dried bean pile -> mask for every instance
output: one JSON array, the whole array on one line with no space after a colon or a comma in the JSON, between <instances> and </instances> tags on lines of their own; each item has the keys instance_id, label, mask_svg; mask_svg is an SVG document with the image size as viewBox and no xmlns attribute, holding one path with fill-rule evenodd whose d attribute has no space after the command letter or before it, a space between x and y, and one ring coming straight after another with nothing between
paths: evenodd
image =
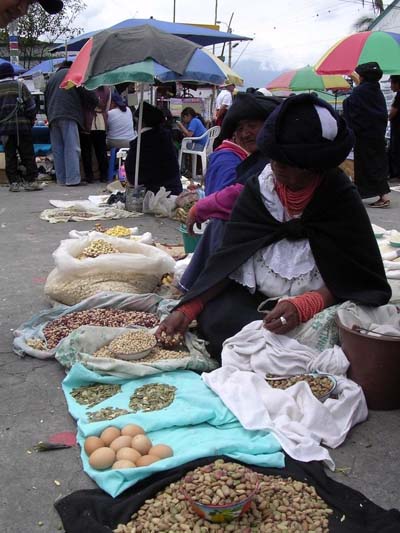
<instances>
[{"instance_id":1,"label":"dried bean pile","mask_svg":"<svg viewBox=\"0 0 400 533\"><path fill-rule=\"evenodd\" d=\"M100 255L120 253L118 249L117 249L108 242L102 239L98 239L91 242L91 244L84 248L81 253L78 257L78 259L84 259L89 257L92 258L98 257Z\"/></svg>"},{"instance_id":2,"label":"dried bean pile","mask_svg":"<svg viewBox=\"0 0 400 533\"><path fill-rule=\"evenodd\" d=\"M129 414L130 411L124 409L109 407L92 412L88 412L87 415L89 423L107 420L112 420L126 414Z\"/></svg>"},{"instance_id":3,"label":"dried bean pile","mask_svg":"<svg viewBox=\"0 0 400 533\"><path fill-rule=\"evenodd\" d=\"M303 374L302 375L298 375L287 378L277 379L267 379L271 376L266 377L267 382L272 388L286 389L291 386L301 381L304 381L308 383L314 396L320 398L328 394L331 390L333 386L332 381L328 377L324 376L314 376Z\"/></svg>"},{"instance_id":4,"label":"dried bean pile","mask_svg":"<svg viewBox=\"0 0 400 533\"><path fill-rule=\"evenodd\" d=\"M219 524L207 522L194 513L182 492L185 487L184 479L171 484L165 489L156 494L154 498L146 500L140 509L132 515L132 519L127 525L119 524L113 533L157 533L161 532L178 533L185 531L193 533L223 532L248 533L329 533L328 519L333 512L317 494L313 486L287 478L258 474L259 488L248 512L232 522ZM204 488L211 488L205 481Z\"/></svg>"},{"instance_id":5,"label":"dried bean pile","mask_svg":"<svg viewBox=\"0 0 400 533\"><path fill-rule=\"evenodd\" d=\"M107 309L99 308L75 312L67 314L46 324L43 330L47 343L47 347L51 349L56 347L62 339L69 335L72 331L83 325L87 325L107 327L127 327L131 325L136 325L151 328L157 325L160 322L156 314L136 311L129 311L118 309Z\"/></svg>"},{"instance_id":6,"label":"dried bean pile","mask_svg":"<svg viewBox=\"0 0 400 533\"><path fill-rule=\"evenodd\" d=\"M87 405L88 407L92 407L97 404L121 392L121 385L117 384L104 384L97 383L93 384L87 385L72 389L71 394L75 401L81 405Z\"/></svg>"},{"instance_id":7,"label":"dried bean pile","mask_svg":"<svg viewBox=\"0 0 400 533\"><path fill-rule=\"evenodd\" d=\"M186 358L190 356L189 352L185 351L179 351L167 350L159 347L155 347L148 355L142 358L133 360L135 361L128 361L133 364L137 363L144 364L151 364L155 362L162 361L177 359L182 359ZM107 345L106 345L96 351L92 356L99 358L116 358L115 354L111 353Z\"/></svg>"},{"instance_id":8,"label":"dried bean pile","mask_svg":"<svg viewBox=\"0 0 400 533\"><path fill-rule=\"evenodd\" d=\"M177 387L165 384L153 383L155 384L144 385L136 389L133 395L131 396L129 405L130 409L134 412L142 411L147 412L164 409L174 402L176 388Z\"/></svg>"},{"instance_id":9,"label":"dried bean pile","mask_svg":"<svg viewBox=\"0 0 400 533\"><path fill-rule=\"evenodd\" d=\"M31 338L26 340L26 344L32 348L34 349L41 350L43 350L42 351L46 349L46 345L44 341L40 339Z\"/></svg>"},{"instance_id":10,"label":"dried bean pile","mask_svg":"<svg viewBox=\"0 0 400 533\"><path fill-rule=\"evenodd\" d=\"M240 502L250 496L255 490L257 483L257 476L252 471L245 467L236 463L226 463L222 460L218 460L211 464L196 469L184 478L185 488L186 493L195 501L205 505L226 505Z\"/></svg>"},{"instance_id":11,"label":"dried bean pile","mask_svg":"<svg viewBox=\"0 0 400 533\"><path fill-rule=\"evenodd\" d=\"M155 346L157 342L154 335L144 330L133 330L118 336L109 343L108 348L113 354L122 354L126 355L145 351Z\"/></svg>"}]
</instances>

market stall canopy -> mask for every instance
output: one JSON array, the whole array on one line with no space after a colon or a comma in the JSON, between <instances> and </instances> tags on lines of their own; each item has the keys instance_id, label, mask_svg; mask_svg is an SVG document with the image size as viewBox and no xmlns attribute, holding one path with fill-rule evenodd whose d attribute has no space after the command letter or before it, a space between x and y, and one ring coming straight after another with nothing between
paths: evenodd
<instances>
[{"instance_id":1,"label":"market stall canopy","mask_svg":"<svg viewBox=\"0 0 400 533\"><path fill-rule=\"evenodd\" d=\"M211 56L205 52L197 45L187 40L158 30L148 25L116 30L106 30L93 36L84 46L77 56L74 63L68 72L62 84L64 88L83 85L89 89L94 89L102 85L113 85L125 82L136 82L153 83L156 79L162 82L174 81L203 82L217 85L223 83L226 78L225 73Z\"/></svg>"},{"instance_id":2,"label":"market stall canopy","mask_svg":"<svg viewBox=\"0 0 400 533\"><path fill-rule=\"evenodd\" d=\"M48 74L54 72L57 68L59 64L66 60L64 57L62 58L57 58L46 60L36 65L29 70L24 73L22 77L30 77L37 73ZM74 61L77 55L68 55L68 61Z\"/></svg>"},{"instance_id":3,"label":"market stall canopy","mask_svg":"<svg viewBox=\"0 0 400 533\"><path fill-rule=\"evenodd\" d=\"M318 75L310 65L302 68L292 70L285 72L267 84L266 88L271 91L280 90L286 90L294 92L299 91L315 90L324 91L330 89L335 90L351 88L346 80L340 75Z\"/></svg>"},{"instance_id":4,"label":"market stall canopy","mask_svg":"<svg viewBox=\"0 0 400 533\"><path fill-rule=\"evenodd\" d=\"M217 57L206 49L202 49L212 58L225 74L226 78L225 79L225 83L235 84L237 86L243 86L244 82L243 78L242 78L231 68Z\"/></svg>"},{"instance_id":5,"label":"market stall canopy","mask_svg":"<svg viewBox=\"0 0 400 533\"><path fill-rule=\"evenodd\" d=\"M351 75L355 68L360 64L374 61L378 62L383 72L387 74L400 74L400 34L390 32L378 31L368 31L353 34L339 41L330 48L315 65L315 69L317 73L322 75L329 74L344 74Z\"/></svg>"},{"instance_id":6,"label":"market stall canopy","mask_svg":"<svg viewBox=\"0 0 400 533\"><path fill-rule=\"evenodd\" d=\"M227 33L203 27L186 24L174 23L153 19L128 19L118 23L106 29L112 30L135 27L145 25L149 25L161 31L184 38L201 46L205 46L233 41L244 41L253 40L250 37L242 36L227 32ZM67 42L67 49L70 51L79 51L88 40L90 38L104 30L99 30L80 35L72 39ZM50 51L57 52L65 50L65 44L61 44Z\"/></svg>"}]
</instances>

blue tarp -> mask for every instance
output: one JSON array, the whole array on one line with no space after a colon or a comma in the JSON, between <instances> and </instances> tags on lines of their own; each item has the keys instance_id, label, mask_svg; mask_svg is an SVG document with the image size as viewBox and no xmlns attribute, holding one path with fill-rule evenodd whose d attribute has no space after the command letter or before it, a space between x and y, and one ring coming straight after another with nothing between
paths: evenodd
<instances>
[{"instance_id":1,"label":"blue tarp","mask_svg":"<svg viewBox=\"0 0 400 533\"><path fill-rule=\"evenodd\" d=\"M128 19L120 22L106 29L118 29L138 26L147 24L157 28L161 31L182 37L202 46L206 46L231 41L236 41L253 40L251 38L230 33L221 32L207 28L184 24L162 21L151 18L152 19ZM89 32L76 37L67 42L67 47L69 51L79 51L90 37L102 30ZM52 52L65 50L65 44L61 44L52 50Z\"/></svg>"},{"instance_id":2,"label":"blue tarp","mask_svg":"<svg viewBox=\"0 0 400 533\"><path fill-rule=\"evenodd\" d=\"M52 59L46 60L37 65L36 65L29 70L24 73L22 77L29 77L36 73L41 73L45 74L54 72L58 68L56 67L66 59L64 58L56 58ZM68 61L74 61L77 55L68 56Z\"/></svg>"},{"instance_id":3,"label":"blue tarp","mask_svg":"<svg viewBox=\"0 0 400 533\"><path fill-rule=\"evenodd\" d=\"M245 430L217 396L206 385L198 374L185 370L163 373L141 379L127 380L98 374L87 369L82 364L75 364L63 382L63 388L70 414L77 420L78 432L77 438L81 448L81 457L84 470L101 488L114 497L139 481L154 473L172 468L201 457L223 454L250 464L280 468L284 467L284 454L276 438L270 432ZM111 425L121 428L130 423L139 424L144 428L153 444L168 444L174 451L174 456L155 463L149 466L129 469L97 471L89 465L87 453L82 449L86 436L98 435L107 427ZM175 399L171 405L160 411L131 413L109 421L88 423L87 413L106 407L129 409L129 401L131 396L138 387L153 383L162 383L176 386ZM122 388L121 392L89 409L77 403L70 394L73 388L94 383L104 383L121 384Z\"/></svg>"}]
</instances>

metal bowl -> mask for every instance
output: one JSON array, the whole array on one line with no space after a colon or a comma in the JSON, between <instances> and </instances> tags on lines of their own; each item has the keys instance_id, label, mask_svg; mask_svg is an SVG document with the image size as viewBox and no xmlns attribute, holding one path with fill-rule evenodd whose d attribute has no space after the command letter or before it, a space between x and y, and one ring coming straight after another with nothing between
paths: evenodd
<instances>
[{"instance_id":1,"label":"metal bowl","mask_svg":"<svg viewBox=\"0 0 400 533\"><path fill-rule=\"evenodd\" d=\"M331 396L335 389L337 385L337 380L332 374L314 372L312 373L306 373L290 375L282 376L272 376L274 377L267 376L265 377L266 381L278 381L287 379L292 378L298 376L307 376L324 378L328 378L331 383L331 387L327 393L321 396L315 396L319 401L323 402Z\"/></svg>"},{"instance_id":2,"label":"metal bowl","mask_svg":"<svg viewBox=\"0 0 400 533\"><path fill-rule=\"evenodd\" d=\"M126 353L116 352L111 349L109 350L115 358L126 360L130 361L137 360L144 358L149 355L152 350L157 346L157 341L155 341L153 345L150 347L144 350L137 352Z\"/></svg>"}]
</instances>

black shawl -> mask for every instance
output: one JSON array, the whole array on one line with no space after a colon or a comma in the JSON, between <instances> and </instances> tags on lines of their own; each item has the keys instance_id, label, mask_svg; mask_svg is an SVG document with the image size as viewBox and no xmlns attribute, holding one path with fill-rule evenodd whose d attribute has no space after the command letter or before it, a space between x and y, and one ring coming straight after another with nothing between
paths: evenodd
<instances>
[{"instance_id":1,"label":"black shawl","mask_svg":"<svg viewBox=\"0 0 400 533\"><path fill-rule=\"evenodd\" d=\"M226 278L258 250L284 238L295 240L302 238L308 238L317 266L326 285L338 301L350 300L363 305L379 306L387 303L391 296L391 288L387 282L381 257L367 213L355 188L346 175L340 169L332 169L326 173L320 185L300 218L283 223L276 220L265 207L260 196L258 177L250 178L236 204L226 229L222 246L219 251L210 257L205 268L190 291L183 298L182 303L189 301L196 297Z\"/></svg>"}]
</instances>

